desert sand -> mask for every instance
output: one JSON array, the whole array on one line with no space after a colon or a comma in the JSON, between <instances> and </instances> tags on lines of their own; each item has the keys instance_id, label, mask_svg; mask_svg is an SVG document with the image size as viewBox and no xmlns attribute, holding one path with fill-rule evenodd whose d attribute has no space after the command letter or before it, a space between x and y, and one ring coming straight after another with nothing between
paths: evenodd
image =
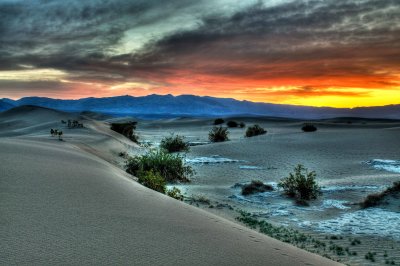
<instances>
[{"instance_id":1,"label":"desert sand","mask_svg":"<svg viewBox=\"0 0 400 266\"><path fill-rule=\"evenodd\" d=\"M30 107L20 107L0 114L0 250L0 265L104 265L108 264L129 265L336 265L337 263L273 239L216 215L173 199L144 187L137 183L119 167L122 163L116 154L121 151L142 152L140 148L108 129L107 124L88 116L81 117L77 114L69 114L44 108ZM80 119L86 127L81 129L64 129L60 123L61 119ZM48 133L51 128L63 128L65 141L59 141Z\"/></svg>"}]
</instances>

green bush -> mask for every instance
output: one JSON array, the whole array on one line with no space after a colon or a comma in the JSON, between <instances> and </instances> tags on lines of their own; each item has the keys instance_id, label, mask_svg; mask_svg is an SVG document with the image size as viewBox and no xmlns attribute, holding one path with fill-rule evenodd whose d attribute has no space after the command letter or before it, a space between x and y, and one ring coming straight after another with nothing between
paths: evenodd
<instances>
[{"instance_id":1,"label":"green bush","mask_svg":"<svg viewBox=\"0 0 400 266\"><path fill-rule=\"evenodd\" d=\"M137 122L126 122L122 123L112 123L111 126L111 130L112 130L121 134L133 141L133 142L138 143L139 137L138 139L137 133L136 135L134 131L136 128Z\"/></svg>"},{"instance_id":2,"label":"green bush","mask_svg":"<svg viewBox=\"0 0 400 266\"><path fill-rule=\"evenodd\" d=\"M302 130L305 132L312 132L317 131L317 130L316 126L315 126L311 124L305 124L304 126L303 124Z\"/></svg>"},{"instance_id":3,"label":"green bush","mask_svg":"<svg viewBox=\"0 0 400 266\"><path fill-rule=\"evenodd\" d=\"M160 173L152 171L147 171L143 172L139 172L137 176L138 178L138 182L151 189L159 192L164 193L166 192L166 182L164 178L160 175Z\"/></svg>"},{"instance_id":4,"label":"green bush","mask_svg":"<svg viewBox=\"0 0 400 266\"><path fill-rule=\"evenodd\" d=\"M321 190L315 179L317 174L314 171L310 172L302 165L300 164L294 168L294 173L290 173L288 177L282 179L278 184L279 187L283 188L285 194L290 197L296 198L300 202L307 201L305 200L315 199L321 194Z\"/></svg>"},{"instance_id":5,"label":"green bush","mask_svg":"<svg viewBox=\"0 0 400 266\"><path fill-rule=\"evenodd\" d=\"M239 126L240 128L244 128L246 126L244 122L240 122Z\"/></svg>"},{"instance_id":6,"label":"green bush","mask_svg":"<svg viewBox=\"0 0 400 266\"><path fill-rule=\"evenodd\" d=\"M245 134L246 137L251 137L265 134L268 132L265 129L256 124L255 125L248 127Z\"/></svg>"},{"instance_id":7,"label":"green bush","mask_svg":"<svg viewBox=\"0 0 400 266\"><path fill-rule=\"evenodd\" d=\"M229 132L227 128L219 127L213 127L209 133L209 140L212 142L222 142L227 141L229 140L228 136Z\"/></svg>"},{"instance_id":8,"label":"green bush","mask_svg":"<svg viewBox=\"0 0 400 266\"><path fill-rule=\"evenodd\" d=\"M168 182L174 182L178 181L183 182L189 182L189 177L193 175L194 171L191 167L184 164L183 157L178 154L171 154L166 152L162 150L155 150L143 155L129 158L126 164L127 172L133 175L137 176L139 172L143 172L150 171L157 172Z\"/></svg>"},{"instance_id":9,"label":"green bush","mask_svg":"<svg viewBox=\"0 0 400 266\"><path fill-rule=\"evenodd\" d=\"M233 120L227 122L227 126L233 128L233 127L237 127L240 125L235 121L231 121Z\"/></svg>"},{"instance_id":10,"label":"green bush","mask_svg":"<svg viewBox=\"0 0 400 266\"><path fill-rule=\"evenodd\" d=\"M160 147L170 153L176 152L189 151L189 143L188 143L185 141L183 136L175 135L176 136L172 135L171 136L163 138L161 142Z\"/></svg>"},{"instance_id":11,"label":"green bush","mask_svg":"<svg viewBox=\"0 0 400 266\"><path fill-rule=\"evenodd\" d=\"M175 187L171 188L173 189L167 191L167 195L173 198L178 200L183 201L184 197L179 189Z\"/></svg>"},{"instance_id":12,"label":"green bush","mask_svg":"<svg viewBox=\"0 0 400 266\"><path fill-rule=\"evenodd\" d=\"M218 118L214 120L214 125L220 125L224 123L225 122L224 119L220 118Z\"/></svg>"}]
</instances>

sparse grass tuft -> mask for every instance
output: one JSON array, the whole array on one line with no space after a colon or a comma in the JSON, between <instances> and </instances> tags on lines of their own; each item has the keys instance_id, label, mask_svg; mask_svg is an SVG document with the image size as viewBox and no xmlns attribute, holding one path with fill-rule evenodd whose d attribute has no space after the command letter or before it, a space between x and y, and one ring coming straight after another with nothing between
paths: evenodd
<instances>
[{"instance_id":1,"label":"sparse grass tuft","mask_svg":"<svg viewBox=\"0 0 400 266\"><path fill-rule=\"evenodd\" d=\"M375 257L376 253L374 252L369 252L365 255L365 259L368 260L372 261L370 262L375 262Z\"/></svg>"}]
</instances>

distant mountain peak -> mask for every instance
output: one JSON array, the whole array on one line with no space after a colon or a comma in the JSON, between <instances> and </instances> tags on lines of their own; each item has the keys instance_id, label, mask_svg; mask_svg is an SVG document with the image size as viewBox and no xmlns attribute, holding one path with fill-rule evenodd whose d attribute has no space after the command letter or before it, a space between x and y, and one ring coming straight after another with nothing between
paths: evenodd
<instances>
[{"instance_id":1,"label":"distant mountain peak","mask_svg":"<svg viewBox=\"0 0 400 266\"><path fill-rule=\"evenodd\" d=\"M25 97L15 101L8 99L4 99L0 100L0 111L7 110L16 106L29 105L33 105L65 111L73 111L77 112L88 111L103 113L109 113L129 115L147 115L152 114L174 116L207 116L211 117L220 116L233 116L248 115L278 117L291 118L314 119L342 117L383 118L396 119L400 119L400 105L390 105L378 107L342 108L314 107L267 103L253 102L246 100L237 100L230 98L220 98L208 96L198 96L190 94L186 94L175 96L170 94L164 95L153 94L146 96L141 96L137 97L129 95L99 98L92 97L74 100L69 100L55 99L44 97Z\"/></svg>"}]
</instances>

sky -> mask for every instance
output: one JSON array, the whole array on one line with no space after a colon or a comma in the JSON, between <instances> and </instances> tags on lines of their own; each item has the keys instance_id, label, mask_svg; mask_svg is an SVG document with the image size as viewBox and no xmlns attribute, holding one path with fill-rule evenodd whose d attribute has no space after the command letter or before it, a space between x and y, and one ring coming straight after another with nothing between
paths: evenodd
<instances>
[{"instance_id":1,"label":"sky","mask_svg":"<svg viewBox=\"0 0 400 266\"><path fill-rule=\"evenodd\" d=\"M108 97L120 95L142 96L152 94L189 94L231 98L261 102L317 106L348 107L400 104L400 0L265 0L195 0L84 0L0 0L0 98L16 99L27 96L40 96L56 98L73 99L88 97Z\"/></svg>"}]
</instances>

